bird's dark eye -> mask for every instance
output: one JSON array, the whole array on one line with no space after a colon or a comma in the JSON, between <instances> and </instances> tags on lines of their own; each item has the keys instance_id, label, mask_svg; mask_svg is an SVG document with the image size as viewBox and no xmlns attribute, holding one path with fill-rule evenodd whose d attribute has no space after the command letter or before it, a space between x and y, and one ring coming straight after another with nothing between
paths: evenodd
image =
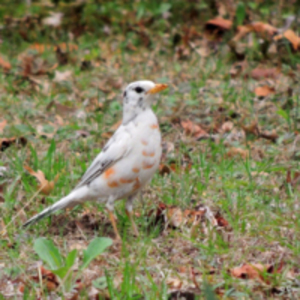
<instances>
[{"instance_id":1,"label":"bird's dark eye","mask_svg":"<svg viewBox=\"0 0 300 300\"><path fill-rule=\"evenodd\" d=\"M136 87L135 90L137 93L141 93L145 90L144 89L140 87Z\"/></svg>"}]
</instances>

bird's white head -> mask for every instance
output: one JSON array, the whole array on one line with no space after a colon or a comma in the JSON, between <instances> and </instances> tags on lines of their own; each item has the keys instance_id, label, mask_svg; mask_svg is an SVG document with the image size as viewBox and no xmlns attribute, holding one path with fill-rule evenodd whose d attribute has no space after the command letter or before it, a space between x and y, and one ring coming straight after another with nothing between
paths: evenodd
<instances>
[{"instance_id":1,"label":"bird's white head","mask_svg":"<svg viewBox=\"0 0 300 300\"><path fill-rule=\"evenodd\" d=\"M150 108L155 94L167 88L167 84L156 84L151 81L144 80L142 81L137 81L129 84L126 88L123 94L123 124L126 124L136 117L140 113L145 110Z\"/></svg>"}]
</instances>

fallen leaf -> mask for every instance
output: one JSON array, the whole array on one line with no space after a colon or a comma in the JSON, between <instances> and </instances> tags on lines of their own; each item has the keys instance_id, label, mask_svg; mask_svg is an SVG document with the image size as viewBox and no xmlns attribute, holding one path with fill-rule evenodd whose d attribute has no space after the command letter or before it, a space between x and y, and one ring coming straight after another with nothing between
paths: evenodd
<instances>
[{"instance_id":1,"label":"fallen leaf","mask_svg":"<svg viewBox=\"0 0 300 300\"><path fill-rule=\"evenodd\" d=\"M263 281L268 284L270 283L268 279L265 276L265 274L270 274L281 273L283 269L283 262L281 261L279 265L276 268L274 265L252 264L244 264L240 267L237 267L230 270L230 274L234 277L244 279L259 279Z\"/></svg>"},{"instance_id":2,"label":"fallen leaf","mask_svg":"<svg viewBox=\"0 0 300 300\"><path fill-rule=\"evenodd\" d=\"M282 34L278 35L274 37L274 41L278 41L284 38L288 40L292 45L294 50L297 51L299 47L300 43L300 38L294 31L289 29Z\"/></svg>"},{"instance_id":3,"label":"fallen leaf","mask_svg":"<svg viewBox=\"0 0 300 300\"><path fill-rule=\"evenodd\" d=\"M218 34L218 35L222 34L226 31L230 30L233 24L231 20L229 20L221 18L216 18L210 20L205 23L205 30L209 32L211 34Z\"/></svg>"},{"instance_id":4,"label":"fallen leaf","mask_svg":"<svg viewBox=\"0 0 300 300\"><path fill-rule=\"evenodd\" d=\"M173 206L168 208L167 209L166 217L167 219L167 223L171 226L176 228L180 227L180 226L183 222L183 215L182 211L179 207Z\"/></svg>"},{"instance_id":5,"label":"fallen leaf","mask_svg":"<svg viewBox=\"0 0 300 300\"><path fill-rule=\"evenodd\" d=\"M170 277L172 278L167 278L166 282L169 288L174 289L174 288L179 289L182 287L183 282L178 278L174 278Z\"/></svg>"},{"instance_id":6,"label":"fallen leaf","mask_svg":"<svg viewBox=\"0 0 300 300\"><path fill-rule=\"evenodd\" d=\"M0 121L0 134L4 133L3 132L5 127L6 127L7 123L6 119L5 121L4 119L1 123Z\"/></svg>"},{"instance_id":7,"label":"fallen leaf","mask_svg":"<svg viewBox=\"0 0 300 300\"><path fill-rule=\"evenodd\" d=\"M258 137L260 135L260 131L257 123L257 120L253 120L250 124L251 125L245 125L240 122L240 125L247 135L248 134L252 134Z\"/></svg>"},{"instance_id":8,"label":"fallen leaf","mask_svg":"<svg viewBox=\"0 0 300 300\"><path fill-rule=\"evenodd\" d=\"M244 264L240 267L237 267L230 270L231 275L234 277L244 279L253 279L260 278L261 274L264 272L266 272L271 265L253 264Z\"/></svg>"},{"instance_id":9,"label":"fallen leaf","mask_svg":"<svg viewBox=\"0 0 300 300\"><path fill-rule=\"evenodd\" d=\"M0 138L0 151L4 151L5 149L9 147L13 144L19 145L20 143L23 147L24 146L27 144L27 139L23 137L18 138L14 137L10 138Z\"/></svg>"},{"instance_id":10,"label":"fallen leaf","mask_svg":"<svg viewBox=\"0 0 300 300\"><path fill-rule=\"evenodd\" d=\"M221 134L228 133L232 131L234 126L234 123L230 121L227 121L223 123L220 128L219 131Z\"/></svg>"},{"instance_id":11,"label":"fallen leaf","mask_svg":"<svg viewBox=\"0 0 300 300\"><path fill-rule=\"evenodd\" d=\"M278 29L271 25L266 23L260 22L255 22L250 25L253 31L260 34L261 37L266 38L272 37L272 36L278 32Z\"/></svg>"},{"instance_id":12,"label":"fallen leaf","mask_svg":"<svg viewBox=\"0 0 300 300\"><path fill-rule=\"evenodd\" d=\"M278 29L266 23L260 22L255 22L250 24L238 26L237 31L237 33L232 40L236 42L248 34L248 33L253 32L258 33L261 37L265 39L269 39L275 34L278 32Z\"/></svg>"},{"instance_id":13,"label":"fallen leaf","mask_svg":"<svg viewBox=\"0 0 300 300\"><path fill-rule=\"evenodd\" d=\"M277 140L279 136L278 135L275 129L271 130L273 131L268 131L260 132L260 137L262 138L266 138L264 139L270 140L274 143L276 143Z\"/></svg>"},{"instance_id":14,"label":"fallen leaf","mask_svg":"<svg viewBox=\"0 0 300 300\"><path fill-rule=\"evenodd\" d=\"M223 227L227 227L229 224L227 220L222 216L220 212L216 212L218 213L215 215L216 221L217 219L218 226Z\"/></svg>"},{"instance_id":15,"label":"fallen leaf","mask_svg":"<svg viewBox=\"0 0 300 300\"><path fill-rule=\"evenodd\" d=\"M243 148L237 148L233 147L229 149L227 153L227 157L229 158L240 157L244 159L247 159L249 156L249 151L247 150L241 149Z\"/></svg>"},{"instance_id":16,"label":"fallen leaf","mask_svg":"<svg viewBox=\"0 0 300 300\"><path fill-rule=\"evenodd\" d=\"M261 68L256 68L251 71L250 76L251 77L256 80L266 79L267 78L276 79L280 74L280 69L276 68L271 68L267 69Z\"/></svg>"},{"instance_id":17,"label":"fallen leaf","mask_svg":"<svg viewBox=\"0 0 300 300\"><path fill-rule=\"evenodd\" d=\"M11 68L11 64L0 55L0 68L3 68L4 72L8 72Z\"/></svg>"},{"instance_id":18,"label":"fallen leaf","mask_svg":"<svg viewBox=\"0 0 300 300\"><path fill-rule=\"evenodd\" d=\"M70 81L72 78L72 71L68 70L63 72L61 72L57 70L55 70L55 75L53 81L53 82L57 82L58 83L64 81Z\"/></svg>"},{"instance_id":19,"label":"fallen leaf","mask_svg":"<svg viewBox=\"0 0 300 300\"><path fill-rule=\"evenodd\" d=\"M163 176L163 175L168 174L170 174L172 170L168 165L164 164L160 164L159 167L159 174Z\"/></svg>"},{"instance_id":20,"label":"fallen leaf","mask_svg":"<svg viewBox=\"0 0 300 300\"><path fill-rule=\"evenodd\" d=\"M299 182L300 184L300 172L296 171L294 172L293 179L291 175L291 170L288 170L287 172L286 181L289 185L290 183L292 187L295 187Z\"/></svg>"},{"instance_id":21,"label":"fallen leaf","mask_svg":"<svg viewBox=\"0 0 300 300\"><path fill-rule=\"evenodd\" d=\"M33 176L37 179L39 183L38 188L42 194L47 195L49 195L54 188L54 185L55 183L58 179L59 175L57 174L54 179L53 181L48 181L45 177L44 173L40 170L39 170L36 172L28 166L24 165L23 167Z\"/></svg>"},{"instance_id":22,"label":"fallen leaf","mask_svg":"<svg viewBox=\"0 0 300 300\"><path fill-rule=\"evenodd\" d=\"M274 88L267 85L264 86L256 87L254 91L255 95L259 97L265 97L271 94L274 94L275 93L275 89Z\"/></svg>"},{"instance_id":23,"label":"fallen leaf","mask_svg":"<svg viewBox=\"0 0 300 300\"><path fill-rule=\"evenodd\" d=\"M19 55L20 65L20 75L23 77L27 78L34 75L43 75L47 73L48 72L48 68L46 66L46 62L42 58L37 55L29 54L26 53Z\"/></svg>"},{"instance_id":24,"label":"fallen leaf","mask_svg":"<svg viewBox=\"0 0 300 300\"><path fill-rule=\"evenodd\" d=\"M194 124L192 121L188 120L184 121L180 121L181 125L185 131L185 134L190 135L197 139L197 140L207 138L211 137L210 136L205 130L198 125Z\"/></svg>"},{"instance_id":25,"label":"fallen leaf","mask_svg":"<svg viewBox=\"0 0 300 300\"><path fill-rule=\"evenodd\" d=\"M49 291L53 291L54 290L59 286L59 282L55 274L51 272L52 271L46 269L42 266L40 266L38 271L41 276L43 284ZM36 276L31 276L31 279L38 283L40 282L40 276L38 275Z\"/></svg>"}]
</instances>

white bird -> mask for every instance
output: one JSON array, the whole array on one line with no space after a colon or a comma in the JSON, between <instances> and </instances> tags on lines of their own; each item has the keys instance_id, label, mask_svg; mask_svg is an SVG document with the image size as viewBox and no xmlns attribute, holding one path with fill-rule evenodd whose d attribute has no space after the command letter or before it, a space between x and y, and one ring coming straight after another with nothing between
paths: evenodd
<instances>
[{"instance_id":1,"label":"white bird","mask_svg":"<svg viewBox=\"0 0 300 300\"><path fill-rule=\"evenodd\" d=\"M138 230L133 219L133 201L137 194L152 178L159 165L162 150L161 147L161 136L157 118L151 108L155 94L167 88L167 84L156 84L151 81L144 81L131 82L126 88L123 94L123 118L122 123L89 167L76 187L68 195L30 219L23 225L24 227L36 222L58 210L74 206L83 202L92 200L105 203L117 239L120 239L114 215L114 202L117 200L127 198L126 207L126 212L131 222L135 234L138 235Z\"/></svg>"}]
</instances>

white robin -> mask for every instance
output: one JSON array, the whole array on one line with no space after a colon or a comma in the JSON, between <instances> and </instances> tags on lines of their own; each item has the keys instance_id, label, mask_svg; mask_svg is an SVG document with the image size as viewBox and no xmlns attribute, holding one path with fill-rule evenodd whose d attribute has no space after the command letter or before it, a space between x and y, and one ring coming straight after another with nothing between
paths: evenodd
<instances>
[{"instance_id":1,"label":"white robin","mask_svg":"<svg viewBox=\"0 0 300 300\"><path fill-rule=\"evenodd\" d=\"M131 222L135 234L138 235L138 230L133 219L133 201L137 194L152 178L159 165L162 150L161 147L161 136L157 118L151 108L155 94L167 88L167 84L156 84L151 81L138 81L130 84L126 87L123 96L123 118L122 123L87 170L78 185L65 197L35 216L28 220L23 226L27 226L34 223L58 210L74 206L83 202L92 200L101 202L106 204L111 222L117 239L120 239L114 215L114 202L117 200L127 198L126 207L126 212Z\"/></svg>"}]
</instances>

